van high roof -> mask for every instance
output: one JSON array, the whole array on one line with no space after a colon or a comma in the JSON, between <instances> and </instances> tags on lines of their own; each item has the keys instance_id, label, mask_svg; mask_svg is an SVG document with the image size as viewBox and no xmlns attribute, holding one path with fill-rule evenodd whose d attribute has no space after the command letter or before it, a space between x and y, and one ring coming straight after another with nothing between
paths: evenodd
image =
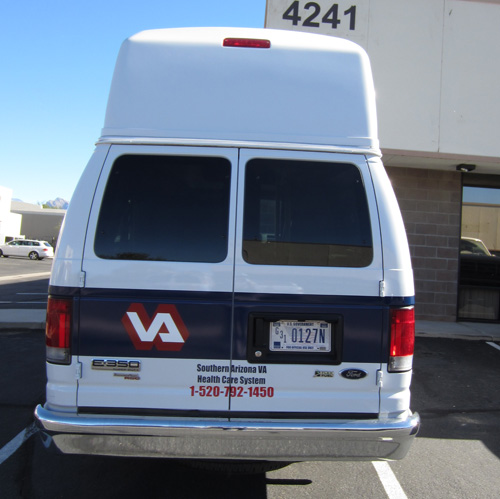
<instances>
[{"instance_id":1,"label":"van high roof","mask_svg":"<svg viewBox=\"0 0 500 499\"><path fill-rule=\"evenodd\" d=\"M184 143L243 144L259 147L278 147L283 144L309 149L344 150L380 154L377 133L374 89L368 57L362 48L349 41L328 36L279 30L227 28L181 28L144 31L129 38L122 45L115 68L102 135L100 142ZM261 39L270 41L270 48L223 46L226 38Z\"/></svg>"}]
</instances>

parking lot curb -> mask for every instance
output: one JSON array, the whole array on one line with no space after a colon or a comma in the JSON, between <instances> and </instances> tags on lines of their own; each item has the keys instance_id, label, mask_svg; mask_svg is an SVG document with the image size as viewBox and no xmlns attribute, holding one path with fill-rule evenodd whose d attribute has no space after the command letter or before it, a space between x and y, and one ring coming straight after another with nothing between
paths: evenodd
<instances>
[{"instance_id":1,"label":"parking lot curb","mask_svg":"<svg viewBox=\"0 0 500 499\"><path fill-rule=\"evenodd\" d=\"M467 340L490 341L500 341L500 324L464 322L450 322L428 321L416 321L416 337L443 338Z\"/></svg>"},{"instance_id":2,"label":"parking lot curb","mask_svg":"<svg viewBox=\"0 0 500 499\"><path fill-rule=\"evenodd\" d=\"M13 332L28 331L26 332L34 331L38 331L45 332L45 322L41 323L22 323L14 322L10 323L0 323L0 333L5 332Z\"/></svg>"},{"instance_id":3,"label":"parking lot curb","mask_svg":"<svg viewBox=\"0 0 500 499\"><path fill-rule=\"evenodd\" d=\"M39 272L27 274L21 274L4 276L0 276L0 283L4 284L13 282L22 281L28 281L42 279L47 279L51 274L50 270L46 272Z\"/></svg>"},{"instance_id":4,"label":"parking lot curb","mask_svg":"<svg viewBox=\"0 0 500 499\"><path fill-rule=\"evenodd\" d=\"M437 332L426 332L420 331L415 333L416 338L444 338L460 340L485 341L500 341L500 339L498 336L494 336L483 334L465 334L457 333L445 334Z\"/></svg>"},{"instance_id":5,"label":"parking lot curb","mask_svg":"<svg viewBox=\"0 0 500 499\"><path fill-rule=\"evenodd\" d=\"M4 309L0 311L0 332L15 331L25 330L28 331L38 330L43 331L45 330L46 315L46 309Z\"/></svg>"}]
</instances>

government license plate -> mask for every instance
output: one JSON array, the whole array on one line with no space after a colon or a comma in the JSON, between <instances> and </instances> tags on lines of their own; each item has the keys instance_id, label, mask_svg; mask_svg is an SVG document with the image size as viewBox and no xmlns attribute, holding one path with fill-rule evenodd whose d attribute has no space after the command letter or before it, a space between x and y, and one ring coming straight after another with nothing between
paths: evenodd
<instances>
[{"instance_id":1,"label":"government license plate","mask_svg":"<svg viewBox=\"0 0 500 499\"><path fill-rule=\"evenodd\" d=\"M319 321L279 321L270 323L270 351L301 352L331 352L331 324Z\"/></svg>"}]
</instances>

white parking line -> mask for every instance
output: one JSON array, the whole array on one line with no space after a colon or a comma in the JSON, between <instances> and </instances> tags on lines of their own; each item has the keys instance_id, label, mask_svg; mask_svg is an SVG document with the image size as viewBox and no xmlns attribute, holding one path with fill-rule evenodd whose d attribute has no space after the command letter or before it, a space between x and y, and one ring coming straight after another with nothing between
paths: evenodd
<instances>
[{"instance_id":1,"label":"white parking line","mask_svg":"<svg viewBox=\"0 0 500 499\"><path fill-rule=\"evenodd\" d=\"M383 461L379 462L372 462L389 499L407 499L406 495L393 472L388 463Z\"/></svg>"},{"instance_id":2,"label":"white parking line","mask_svg":"<svg viewBox=\"0 0 500 499\"><path fill-rule=\"evenodd\" d=\"M485 342L489 345L499 350L500 350L500 346L493 342Z\"/></svg>"},{"instance_id":3,"label":"white parking line","mask_svg":"<svg viewBox=\"0 0 500 499\"><path fill-rule=\"evenodd\" d=\"M31 425L27 427L23 430L0 450L0 465L5 461L19 449L25 441L39 430L33 422Z\"/></svg>"}]
</instances>

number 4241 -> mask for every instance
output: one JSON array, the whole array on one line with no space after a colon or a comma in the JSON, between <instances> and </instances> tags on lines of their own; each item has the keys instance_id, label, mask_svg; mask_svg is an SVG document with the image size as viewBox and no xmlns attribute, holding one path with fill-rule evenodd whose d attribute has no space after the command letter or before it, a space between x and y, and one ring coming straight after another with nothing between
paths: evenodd
<instances>
[{"instance_id":1,"label":"number 4241","mask_svg":"<svg viewBox=\"0 0 500 499\"><path fill-rule=\"evenodd\" d=\"M320 23L317 19L321 16L321 6L315 2L309 2L304 5L304 9L312 13L303 21L302 26L309 27L320 27ZM337 29L337 26L342 22L339 18L339 5L334 3L321 18L321 22L325 24L331 24L333 29ZM300 2L295 0L283 14L282 18L287 21L291 21L294 26L298 25L302 18L299 14ZM354 5L342 13L346 16L349 16L349 30L355 30L356 18L356 6Z\"/></svg>"}]
</instances>

